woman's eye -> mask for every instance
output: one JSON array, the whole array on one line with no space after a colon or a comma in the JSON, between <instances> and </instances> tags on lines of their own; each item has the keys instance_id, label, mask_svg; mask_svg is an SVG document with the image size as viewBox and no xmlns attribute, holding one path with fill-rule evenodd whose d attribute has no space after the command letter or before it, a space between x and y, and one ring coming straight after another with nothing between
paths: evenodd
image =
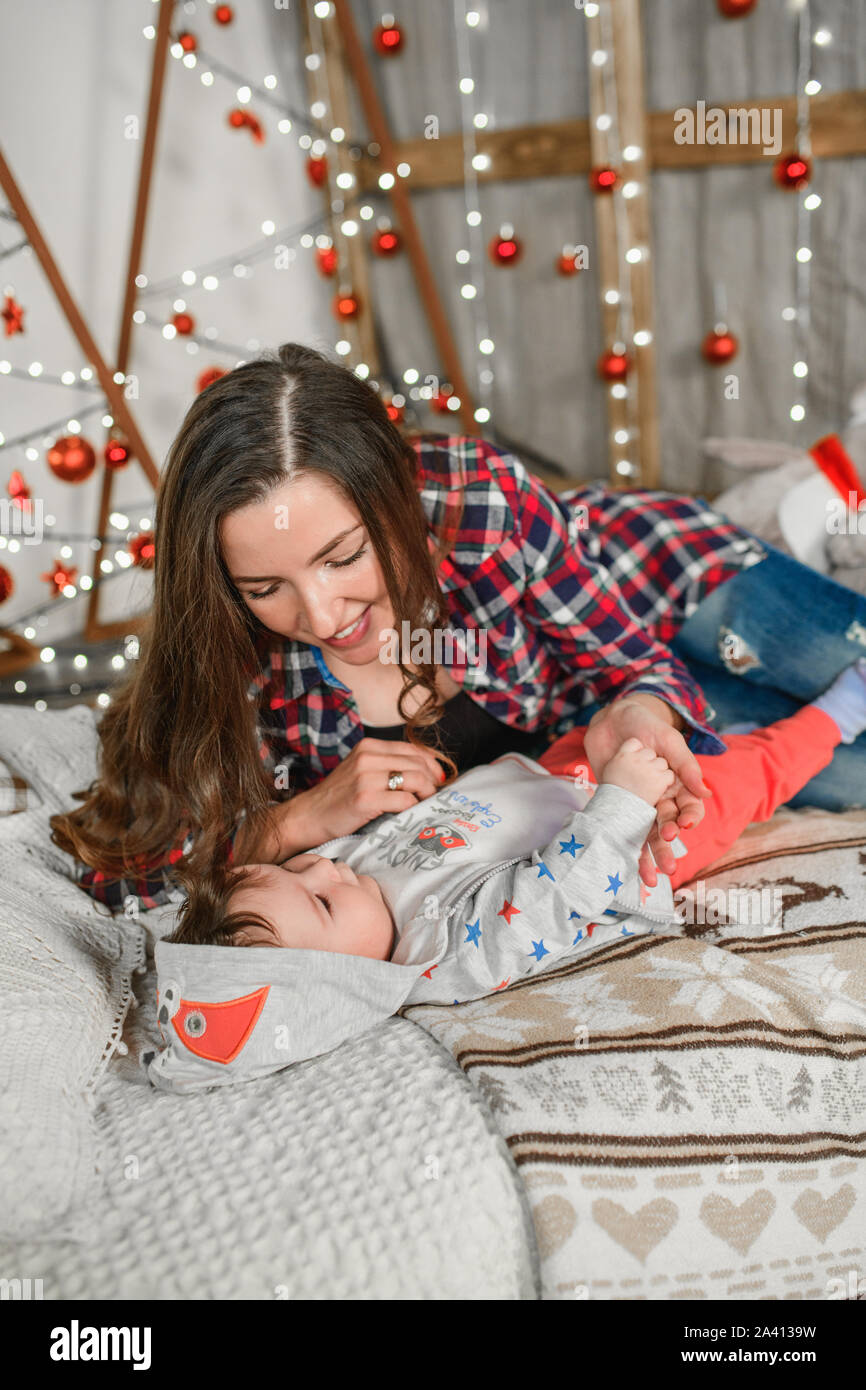
<instances>
[{"instance_id":1,"label":"woman's eye","mask_svg":"<svg viewBox=\"0 0 866 1390\"><path fill-rule=\"evenodd\" d=\"M359 560L366 552L366 543L353 555L344 560L336 561L327 561L326 563L336 567L342 567L350 565Z\"/></svg>"},{"instance_id":2,"label":"woman's eye","mask_svg":"<svg viewBox=\"0 0 866 1390\"><path fill-rule=\"evenodd\" d=\"M355 554L343 560L336 560L326 561L325 564L336 568L348 566L356 562L366 553L367 547L366 542ZM254 600L261 600L271 596L276 592L278 585L273 585L268 589L263 591L257 592L248 591L247 597Z\"/></svg>"}]
</instances>

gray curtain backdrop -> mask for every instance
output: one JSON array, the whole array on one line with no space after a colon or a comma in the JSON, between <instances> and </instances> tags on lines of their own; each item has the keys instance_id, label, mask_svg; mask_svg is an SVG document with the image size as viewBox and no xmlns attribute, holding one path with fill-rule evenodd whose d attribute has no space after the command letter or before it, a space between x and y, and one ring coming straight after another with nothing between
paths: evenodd
<instances>
[{"instance_id":1,"label":"gray curtain backdrop","mask_svg":"<svg viewBox=\"0 0 866 1390\"><path fill-rule=\"evenodd\" d=\"M794 326L780 317L794 295L796 196L778 190L767 165L653 174L651 184L662 487L713 494L736 480L734 470L702 461L699 442L707 435L766 437L806 445L845 422L849 396L865 379L864 251L866 227L862 158L817 161L812 188L824 199L813 217L812 320L807 418L796 425L787 413L797 393ZM141 153L141 134L130 139L130 117L144 125L153 48L141 31L157 19L150 0L6 0L0 7L0 48L7 56L0 103L3 149L106 359L113 359ZM593 200L585 175L480 185L484 245L506 220L526 244L523 260L508 270L483 261L487 316L497 352L488 360L477 355L472 305L459 295L465 273L454 253L469 244L462 187L413 194L416 216L471 385L490 359L495 371L492 424L513 444L560 467L565 481L608 477L605 388L594 373L602 342ZM172 57L168 67L141 270L156 284L262 241L262 221L298 228L322 215L323 195L309 184L297 135L277 132L278 111L253 98L268 135L262 146L226 124L237 84L218 76L210 89ZM179 289L207 342L165 341L161 329L171 315L174 293L142 298L150 321L135 329L130 367L140 389L132 407L158 467L162 465L202 372L294 338L331 352L342 331L330 311L335 285L315 272L312 250L299 247L286 269L260 259L245 279L222 275L218 292ZM746 19L725 21L713 0L644 0L646 79L650 109L794 94L797 26L785 0L760 0ZM586 18L571 0L476 0L485 22L469 33L477 110L487 112L491 130L588 115ZM352 10L395 136L422 135L426 116L437 115L442 135L461 129L454 0L352 0ZM3 354L25 377L0 376L0 425L7 440L74 415L94 399L88 392L26 379L29 363L40 360L48 377L84 362L35 257L26 251L4 257L2 279L26 307L26 334L3 339ZM175 22L197 33L203 67L212 58L256 85L276 73L278 98L301 113L309 110L299 1L246 0L226 29L215 24L208 3L176 6ZM407 367L443 374L405 255L371 262L373 300L384 362L398 382ZM101 473L74 487L58 482L47 468L44 449L61 428L35 437L36 460L16 447L0 451L0 488L18 467L60 532L73 533L71 564L88 570ZM40 645L81 630L87 595L51 602L43 579L62 542L0 552L17 585L0 619L11 625L41 606ZM813 28L828 27L834 42L814 50L814 73L826 91L866 87L866 6L862 0L811 0ZM731 328L740 336L739 401L724 400L722 371L703 364L698 347L713 321L713 281L726 284ZM137 570L116 572L103 587L102 618L119 618L148 606L151 577ZM151 514L152 490L134 463L115 477L114 505L138 528ZM387 61L371 48L382 5L393 7L407 34L403 52ZM556 274L553 262L566 242L589 246L591 268L567 280ZM460 419L423 410L419 424L460 432ZM106 435L95 416L83 428L98 452ZM19 240L15 223L2 223L2 249ZM356 98L352 135L369 138ZM370 200L378 213L390 212L390 198L379 191Z\"/></svg>"},{"instance_id":2,"label":"gray curtain backdrop","mask_svg":"<svg viewBox=\"0 0 866 1390\"><path fill-rule=\"evenodd\" d=\"M806 419L795 424L788 413L804 386L794 378L795 326L781 318L781 309L794 302L797 195L779 190L767 164L654 173L651 177L654 292L662 487L717 492L735 477L729 468L703 460L699 442L707 435L743 435L808 444L847 421L849 396L866 379L864 277L866 202L863 159L817 160L811 187L824 201L812 215L812 310ZM480 185L485 245L502 222L511 222L526 245L522 262L510 269L497 268L485 257L484 277L494 354L493 423L509 438L538 451L576 478L608 476L605 389L594 373L602 342L593 199L585 175ZM712 0L643 0L646 101L651 110L794 94L797 26L786 0L760 0L748 18L727 21ZM484 25L469 32L477 109L488 113L491 129L588 115L586 17L567 0L481 0ZM437 115L442 135L461 129L454 10L451 0L404 0L392 7L407 32L404 50L390 61L373 57L374 72L396 138L421 135L427 114ZM471 304L459 296L464 274L453 254L468 243L462 187L413 193L414 209L469 379L478 397L477 370L488 363L476 351ZM372 282L386 361L399 373L408 365L433 374L442 371L414 286L408 257L372 263ZM861 0L811 0L812 26L831 29L832 44L813 48L813 72L825 92L866 86L866 7ZM729 369L711 368L700 358L700 342L713 323L713 282L726 285L729 324L740 340L740 353ZM565 242L588 245L591 269L568 279L555 274L554 259ZM382 8L371 0L354 0L352 12L367 45ZM739 400L724 399L724 370L739 375ZM378 211L390 212L386 194L374 199ZM427 413L424 422L441 428L441 418ZM359 107L356 129L366 132Z\"/></svg>"}]
</instances>

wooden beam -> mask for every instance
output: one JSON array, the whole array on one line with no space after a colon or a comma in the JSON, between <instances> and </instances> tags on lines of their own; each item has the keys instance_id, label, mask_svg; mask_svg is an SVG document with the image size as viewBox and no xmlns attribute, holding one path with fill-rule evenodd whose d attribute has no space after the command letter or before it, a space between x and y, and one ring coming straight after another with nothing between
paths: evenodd
<instances>
[{"instance_id":1,"label":"wooden beam","mask_svg":"<svg viewBox=\"0 0 866 1390\"><path fill-rule=\"evenodd\" d=\"M152 181L158 126L161 109L174 0L161 0L152 61L149 100L139 172L136 203L128 255L123 300L118 331L117 370L126 376L129 359L136 293L136 277L139 273ZM102 542L93 553L91 575L94 581L89 596L84 635L88 641L96 641L116 635L117 622L103 623L99 618L101 587L98 581L104 547ZM114 480L114 470L104 467L96 531L98 537L107 534ZM158 484L158 472L153 467L153 475L147 473L155 488ZM128 622L123 625L123 631L135 631L138 625Z\"/></svg>"},{"instance_id":2,"label":"wooden beam","mask_svg":"<svg viewBox=\"0 0 866 1390\"><path fill-rule=\"evenodd\" d=\"M866 152L866 90L850 90L817 94L809 99L811 145L813 156L820 159L863 156ZM650 161L652 168L669 169L715 166L721 164L772 163L777 155L765 153L762 143L678 144L674 141L675 111L648 113ZM728 112L755 109L768 112L780 111L781 153L794 149L796 134L796 97L785 96L724 103L706 103L707 111L714 108Z\"/></svg>"},{"instance_id":3,"label":"wooden beam","mask_svg":"<svg viewBox=\"0 0 866 1390\"><path fill-rule=\"evenodd\" d=\"M562 122L523 126L496 131L480 130L475 133L476 152L490 154L491 167L477 172L478 183L578 174L589 170L591 164L589 123L585 120L570 120ZM410 165L411 173L401 182L414 190L462 185L464 181L463 137L458 133L441 135L435 140L415 137L393 144L394 164L404 161ZM378 161L365 154L355 167L362 191L375 191L381 170Z\"/></svg>"},{"instance_id":4,"label":"wooden beam","mask_svg":"<svg viewBox=\"0 0 866 1390\"><path fill-rule=\"evenodd\" d=\"M396 169L401 160L376 90L369 64L359 41L349 0L333 0L348 63L355 79L362 107L373 138L381 149L375 165L375 178L369 186L378 186L378 176L383 171L393 172L395 181L389 193L412 266L422 304L426 312L443 368L461 403L459 413L466 434L478 434L478 426L474 419L474 403L460 360L458 352L417 225L406 185L409 180L396 176ZM462 153L460 176L455 182L463 183ZM361 173L359 160L357 174Z\"/></svg>"},{"instance_id":5,"label":"wooden beam","mask_svg":"<svg viewBox=\"0 0 866 1390\"><path fill-rule=\"evenodd\" d=\"M490 168L478 171L478 183L574 175L588 172L592 162L589 120L576 119L477 132L476 149L491 156ZM866 154L866 90L820 93L810 99L812 153L817 158L857 157ZM774 155L764 155L762 144L676 144L676 110L648 112L648 160L650 169L674 169L725 164L773 162ZM393 143L393 159L410 163L412 173L402 182L415 189L445 187L463 184L462 135L450 134L431 141L420 137ZM786 97L712 104L727 112L755 106L758 110L782 110L782 151L792 149L796 132L796 98ZM378 162L366 156L355 165L361 192L375 189L381 168Z\"/></svg>"},{"instance_id":6,"label":"wooden beam","mask_svg":"<svg viewBox=\"0 0 866 1390\"><path fill-rule=\"evenodd\" d=\"M40 648L19 634L7 628L0 628L0 678L6 678L34 664L38 658Z\"/></svg>"},{"instance_id":7,"label":"wooden beam","mask_svg":"<svg viewBox=\"0 0 866 1390\"><path fill-rule=\"evenodd\" d=\"M132 617L98 623L92 630L85 628L85 635L89 640L102 641L137 633L142 629L147 617L147 613L141 613Z\"/></svg>"}]
</instances>

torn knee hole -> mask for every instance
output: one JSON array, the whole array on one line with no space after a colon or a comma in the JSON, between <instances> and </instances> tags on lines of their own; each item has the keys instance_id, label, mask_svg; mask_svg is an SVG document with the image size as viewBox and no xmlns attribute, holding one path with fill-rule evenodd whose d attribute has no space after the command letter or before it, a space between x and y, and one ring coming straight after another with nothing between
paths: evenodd
<instances>
[{"instance_id":1,"label":"torn knee hole","mask_svg":"<svg viewBox=\"0 0 866 1390\"><path fill-rule=\"evenodd\" d=\"M731 629L724 627L719 631L718 649L726 668L735 674L741 674L745 671L761 665L759 659L743 638Z\"/></svg>"}]
</instances>

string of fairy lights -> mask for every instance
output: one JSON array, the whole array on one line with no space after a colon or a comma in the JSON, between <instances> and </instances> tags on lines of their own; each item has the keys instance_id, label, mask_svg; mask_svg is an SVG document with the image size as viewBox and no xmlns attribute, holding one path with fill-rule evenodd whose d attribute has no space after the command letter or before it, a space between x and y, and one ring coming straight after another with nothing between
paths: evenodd
<instances>
[{"instance_id":1,"label":"string of fairy lights","mask_svg":"<svg viewBox=\"0 0 866 1390\"><path fill-rule=\"evenodd\" d=\"M372 204L362 200L357 208L357 217L350 215L359 201L357 197L347 201L345 196L357 185L357 178L351 170L341 167L333 179L334 189L330 188L331 172L328 166L325 176L328 187L328 218L335 236L322 233L315 237L308 231L301 239L301 245L335 254L335 264L338 275L338 296L352 296L354 289L350 275L351 257L349 243L357 237L361 229L359 220L369 223L376 214ZM309 36L310 51L305 55L305 66L312 75L310 81L315 96L309 111L324 129L330 123L326 119L333 110L333 94L331 88L330 66L325 59L325 43L324 26L333 16L333 7L328 0L319 0L313 5ZM353 353L353 345L349 338L341 338L334 345L337 355L348 356ZM355 372L363 379L369 378L370 366L360 360L360 353L355 349ZM314 158L319 150L324 153L324 141L320 138L310 149ZM384 190L396 182L392 174L382 186ZM342 166L346 161L340 158L342 151L337 149L337 163ZM406 176L410 170L407 164L401 171L401 176ZM342 127L332 127L330 131L332 140L335 128L340 134ZM406 399L401 396L396 404L403 406ZM375 143L369 147L379 153L379 145ZM379 219L379 226L387 225L387 219Z\"/></svg>"},{"instance_id":2,"label":"string of fairy lights","mask_svg":"<svg viewBox=\"0 0 866 1390\"><path fill-rule=\"evenodd\" d=\"M635 331L630 268L646 257L646 248L631 244L626 203L643 194L643 187L636 179L628 178L612 191L616 242L617 285L606 285L602 291L605 303L617 308L618 335L611 347L613 355L625 357L631 343L640 346L649 344L652 332L643 325ZM589 61L601 72L604 110L595 117L595 126L606 140L607 166L612 169L637 162L642 156L641 148L633 145L623 145L620 136L615 53L610 6L606 3L596 4L590 3L584 6L584 15L589 21L598 18L601 40L598 46L589 48ZM639 451L638 401L639 381L637 373L631 373L628 379L612 382L608 388L612 397L626 401L627 424L614 431L614 442L620 447L629 446L630 452ZM640 472L638 465L622 455L615 463L617 473L628 478Z\"/></svg>"},{"instance_id":3,"label":"string of fairy lights","mask_svg":"<svg viewBox=\"0 0 866 1390\"><path fill-rule=\"evenodd\" d=\"M345 240L358 234L360 222L367 222L375 217L375 208L359 195L347 199L344 195L358 182L354 173L342 168L334 180L335 187L325 212L307 220L303 229L277 229L272 218L261 222L263 239L244 251L150 285L143 274L136 280L140 300L162 298L170 293L178 296L171 304L173 319L150 317L142 307L133 315L138 324L156 326L168 340L177 336L176 316L186 316L187 304L182 292L197 286L206 291L218 290L223 275L246 278L252 273L252 265L282 253L287 265L296 260L295 243L303 249L330 249L333 239L319 229L334 216L338 217L337 232L345 253L337 259L341 270L346 266ZM169 52L187 68L194 71L205 60L198 77L205 87L213 87L215 74L232 85L239 109L247 107L255 95L280 114L275 127L282 134L290 134L298 124L304 132L296 137L298 147L316 161L323 161L329 150L346 149L350 159L359 160L365 152L375 158L381 153L377 142L351 141L343 127L330 124L331 97L321 24L334 16L334 6L327 0L319 0L312 6L311 48L303 60L315 88L307 117L274 95L279 78L269 73L256 85L246 76L204 54L190 33L179 34ZM207 347L243 356L244 352L257 352L262 345L251 339L242 351L220 340L216 328L210 328L203 334ZM408 177L412 167L402 160L394 172L384 170L377 180L383 193L393 186L397 177ZM202 336L184 327L185 350L193 354L202 343ZM333 346L337 356L346 357L352 352L352 343L341 337ZM363 379L369 378L370 366L361 360L354 362L354 372ZM410 393L414 400L429 399L433 393L422 387ZM392 404L402 408L407 403L402 395L392 395ZM145 38L156 38L154 26L145 27ZM261 132L261 123L248 112L249 122ZM345 293L352 288L343 280ZM369 382L377 390L379 382ZM330 171L324 176L330 182Z\"/></svg>"},{"instance_id":4,"label":"string of fairy lights","mask_svg":"<svg viewBox=\"0 0 866 1390\"><path fill-rule=\"evenodd\" d=\"M794 325L795 360L792 369L794 378L802 384L789 411L790 417L795 422L803 421L807 413L809 392L808 348L811 313L812 213L821 206L822 200L818 192L810 191L798 198L796 217L796 248L794 257L795 306L785 306L781 317ZM795 154L804 164L807 180L811 170L810 98L820 92L821 84L813 75L813 44L821 48L832 42L832 33L824 27L812 34L810 0L793 0L791 7L796 17L797 73L796 81L797 127Z\"/></svg>"},{"instance_id":5,"label":"string of fairy lights","mask_svg":"<svg viewBox=\"0 0 866 1390\"><path fill-rule=\"evenodd\" d=\"M485 18L477 10L468 8L464 0L454 0L453 8L459 78L458 83L462 133L464 210L470 248L460 247L455 254L456 261L469 276L460 286L461 297L471 304L474 341L477 349L477 379L481 403L474 412L475 421L484 424L491 420L490 404L495 376L490 359L496 348L489 329L485 280L484 239L477 173L490 166L490 156L477 150L475 130L486 128L489 123L489 114L474 109L475 80L473 75L471 33L482 30ZM462 402L453 392L447 399L448 409L458 410ZM507 224L500 227L500 237L506 239L513 237L514 228Z\"/></svg>"},{"instance_id":6,"label":"string of fairy lights","mask_svg":"<svg viewBox=\"0 0 866 1390\"><path fill-rule=\"evenodd\" d=\"M358 215L365 222L376 214L370 203L335 195L328 211L306 219L300 226L278 228L270 218L262 222L262 238L249 247L153 283L142 273L136 277L138 306L132 316L137 325L157 329L167 342L179 336L177 323L188 307L181 293L197 287L210 292L217 290L223 276L248 279L256 262L274 259L275 247L289 265L297 258L296 246L330 245L330 238L315 234L332 212L342 214L341 236L355 235L359 226L347 216L359 202ZM207 66L199 73L203 87L213 87L215 76L235 85L235 97L241 109L255 97L278 112L277 131L286 135L299 125L298 147L314 158L321 158L328 148L344 143L350 158L359 160L365 149L336 126L324 132L321 125L331 102L313 99L308 119L273 95L278 80L270 73L255 87L234 69L201 52L190 34L182 32L170 47L171 55L189 69L195 69L203 57ZM131 520L118 508L109 516L110 531L100 536L60 531L52 514L43 516L40 536L17 526L22 535L0 533L0 550L14 556L25 545L39 543L54 546L62 563L73 558L71 542L85 544L95 551L104 543L115 545L113 553L100 560L100 574L64 584L53 597L18 617L14 626L31 642L54 611L57 597L72 599L116 577L134 563L122 542ZM41 449L50 448L60 431L71 437L82 434L82 421L98 413L101 425L110 430L116 423L90 365L51 374L36 360L23 370L5 359L0 362L1 375L98 394L99 401L8 440L0 433L0 451L21 449L28 464L39 460ZM201 347L233 355L239 361L262 346L251 338L243 347L220 340L218 328L210 325L200 333L190 329L184 334L187 353L196 353ZM137 639L131 634L111 659L112 669L119 669L137 655ZM328 76L321 52L311 52L304 61L308 71ZM355 177L344 169L335 180L342 195L354 185ZM144 308L171 295L171 317ZM45 666L55 662L56 648L44 645L38 654ZM333 6L317 2L313 10L318 21L332 16ZM3 250L3 256L30 249L26 238ZM75 670L84 670L89 662L85 652L72 657ZM395 175L385 172L378 181L383 192L393 185ZM13 682L16 695L27 692L28 682L22 678ZM342 339L335 345L338 355L345 355L351 344ZM408 164L400 163L395 174L404 178L411 172ZM151 516L143 515L138 523L143 530L152 527ZM372 157L379 154L378 144L370 141L365 148ZM364 363L354 368L361 377L370 375ZM147 25L144 38L155 39L155 29ZM111 697L100 691L97 703L107 704ZM72 682L69 693L77 696L82 685ZM138 504L129 511L148 511L148 504ZM16 221L10 210L3 209L4 220ZM113 379L121 386L127 378L117 372ZM393 404L403 405L406 399L397 395ZM44 700L38 699L35 708L46 708ZM421 399L426 393L422 387L414 396ZM30 492L24 488L18 502ZM15 294L11 284L5 293Z\"/></svg>"},{"instance_id":7,"label":"string of fairy lights","mask_svg":"<svg viewBox=\"0 0 866 1390\"><path fill-rule=\"evenodd\" d=\"M273 217L261 220L261 237L242 249L153 281L142 273L136 277L135 324L160 332L166 341L183 337L186 353L220 352L236 359L235 366L262 346L254 338L241 345L224 342L216 326L177 328L191 294L217 292L228 281L248 279L258 263L297 262L298 249L329 249L335 242L322 228L333 221L341 272L348 263L347 242L378 215L370 196L356 191L357 177L344 164L381 155L377 142L358 140L330 120L332 105L324 26L335 19L331 0L316 0L305 67L312 77L308 112L298 111L278 91L279 79L270 72L256 82L204 50L187 30L174 34L169 53L186 70L196 73L203 88L231 87L237 104L231 124L248 124L255 138L263 137L263 124L251 107L270 114L277 133L293 137L308 159L327 163L327 152L340 151L338 174L326 173L327 208L297 224L278 226ZM478 174L491 166L491 156L477 148L477 133L490 125L491 115L478 107L473 49L489 27L489 12L453 0L463 156L463 196L466 236L454 255L462 273L461 296L471 307L479 403L474 415L479 424L491 422L495 347L489 327L485 245ZM638 169L645 159L641 149L621 142L611 0L575 5L599 25L600 41L589 44L589 62L601 71L604 110L593 116L596 129L605 136L608 163L625 171L614 195L617 266L616 283L600 287L606 304L617 307L616 352L650 343L650 329L635 322L630 269L649 253L630 236L627 204L645 191ZM111 431L115 422L90 365L51 374L36 360L24 368L2 359L0 375L99 396L70 415L7 440L0 433L0 452L21 450L27 463L36 461L62 430L71 437L82 432L82 422L98 413L102 425ZM800 422L807 413L812 240L811 213L822 205L820 196L810 190L797 200L792 305L784 307L782 317L793 324L794 348L793 377L803 384L790 408L790 419ZM62 597L71 598L126 571L133 561L124 543L130 535L130 512L143 530L151 527L152 502L113 510L105 536L59 531L54 516L46 516L43 543L59 546L62 561L73 557L71 544L112 545L115 551L101 562L102 574L63 586ZM796 21L797 71L797 129L795 155L805 163L804 188L812 175L809 98L822 89L812 74L813 50L833 41L827 28L812 31L809 0L787 0ZM408 365L401 375L410 402L433 402L440 410L459 411L460 398L447 388L437 403L438 379ZM610 395L627 402L627 428L615 430L615 444L638 450L638 376L609 382ZM29 641L55 607L52 597L15 621ZM370 365L359 359L348 337L339 337L333 348L362 379L370 378ZM412 169L405 160L377 175L378 194L385 194ZM135 638L129 636L112 661L122 664L136 654ZM22 548L16 535L0 534L0 553L14 554ZM26 239L0 249L0 259L32 251ZM639 471L632 459L621 457L615 469L627 477ZM717 317L724 312L724 288L715 287ZM392 405L403 408L408 402L392 385ZM513 237L512 225L499 226L499 239ZM44 647L42 661L53 661L54 649ZM144 27L144 39L155 39L154 26ZM2 219L17 222L10 210L0 209ZM82 652L74 660L83 669L87 659ZM195 14L195 3L187 3L183 14ZM394 16L384 15L383 26L395 25ZM114 381L122 386L127 378L115 372ZM18 681L16 693L26 691L26 682Z\"/></svg>"}]
</instances>

